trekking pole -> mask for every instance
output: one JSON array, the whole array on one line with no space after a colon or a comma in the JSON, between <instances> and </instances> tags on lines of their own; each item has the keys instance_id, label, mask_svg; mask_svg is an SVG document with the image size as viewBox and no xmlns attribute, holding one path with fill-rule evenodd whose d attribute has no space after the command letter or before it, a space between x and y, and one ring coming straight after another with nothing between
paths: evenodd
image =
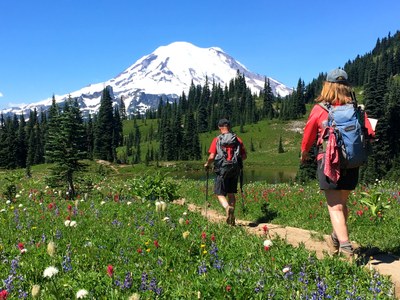
<instances>
[{"instance_id":1,"label":"trekking pole","mask_svg":"<svg viewBox=\"0 0 400 300\"><path fill-rule=\"evenodd\" d=\"M206 196L205 207L205 211L206 219L208 219L207 213L208 205L209 207L208 198L208 189L209 173L209 169L207 166L206 171Z\"/></svg>"},{"instance_id":2,"label":"trekking pole","mask_svg":"<svg viewBox=\"0 0 400 300\"><path fill-rule=\"evenodd\" d=\"M246 210L244 202L244 198L243 185L243 166L240 170L240 191L241 195L242 209L243 214L246 214Z\"/></svg>"}]
</instances>

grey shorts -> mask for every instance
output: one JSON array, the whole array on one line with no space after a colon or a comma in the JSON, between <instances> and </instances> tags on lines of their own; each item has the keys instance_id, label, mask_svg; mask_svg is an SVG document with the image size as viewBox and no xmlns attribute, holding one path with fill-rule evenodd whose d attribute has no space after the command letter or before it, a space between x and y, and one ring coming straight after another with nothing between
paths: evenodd
<instances>
[{"instance_id":1,"label":"grey shorts","mask_svg":"<svg viewBox=\"0 0 400 300\"><path fill-rule=\"evenodd\" d=\"M221 195L225 196L229 193L237 193L238 177L229 178L225 178L225 179L221 176L217 174L215 179L214 186L214 193L217 195Z\"/></svg>"},{"instance_id":2,"label":"grey shorts","mask_svg":"<svg viewBox=\"0 0 400 300\"><path fill-rule=\"evenodd\" d=\"M317 177L318 175L319 185L321 190L354 190L358 184L359 174L359 168L345 169L340 169L340 177L337 183L333 183L324 173L324 166L323 159L319 159L318 162Z\"/></svg>"}]
</instances>

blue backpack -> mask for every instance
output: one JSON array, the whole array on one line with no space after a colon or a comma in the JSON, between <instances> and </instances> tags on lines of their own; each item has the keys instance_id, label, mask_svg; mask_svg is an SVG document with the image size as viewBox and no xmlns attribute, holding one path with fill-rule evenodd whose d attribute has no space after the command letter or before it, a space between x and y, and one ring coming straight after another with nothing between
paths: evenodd
<instances>
[{"instance_id":1,"label":"blue backpack","mask_svg":"<svg viewBox=\"0 0 400 300\"><path fill-rule=\"evenodd\" d=\"M336 137L337 147L339 148L340 168L344 169L348 169L362 166L367 162L368 156L368 152L366 140L366 130L364 122L365 113L361 109L361 108L353 103L339 106L334 106L324 103L320 103L320 106L327 110L329 115L328 117L327 126L333 128L333 133ZM323 137L325 141L329 139L329 130L328 132L328 136Z\"/></svg>"}]
</instances>

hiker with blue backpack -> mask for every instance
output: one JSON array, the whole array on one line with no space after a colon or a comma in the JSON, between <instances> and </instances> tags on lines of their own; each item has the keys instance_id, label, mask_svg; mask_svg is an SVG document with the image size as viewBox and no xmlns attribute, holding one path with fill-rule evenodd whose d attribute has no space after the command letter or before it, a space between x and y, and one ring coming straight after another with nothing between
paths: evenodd
<instances>
[{"instance_id":1,"label":"hiker with blue backpack","mask_svg":"<svg viewBox=\"0 0 400 300\"><path fill-rule=\"evenodd\" d=\"M342 253L347 259L352 260L354 256L354 249L349 238L347 223L348 214L347 203L350 192L357 187L359 175L359 167L367 161L369 143L374 138L375 134L366 114L357 103L352 89L348 81L348 74L343 69L335 69L328 73L320 94L316 100L316 104L311 111L304 129L304 133L301 145L301 162L306 163L309 158L309 151L316 142L318 151L317 156L317 173L320 189L324 191L327 203L333 231L327 241L329 247L333 254Z\"/></svg>"},{"instance_id":2,"label":"hiker with blue backpack","mask_svg":"<svg viewBox=\"0 0 400 300\"><path fill-rule=\"evenodd\" d=\"M217 196L219 202L225 210L227 218L226 220L227 224L234 226L235 224L235 216L234 214L236 202L235 194L237 191L238 179L241 173L243 166L243 161L247 157L244 145L241 139L236 134L231 131L230 121L226 119L221 119L218 123L218 127L220 131L220 135L213 139L208 152L209 156L204 166L207 172L214 161L214 171L216 175L214 186L214 192Z\"/></svg>"}]
</instances>

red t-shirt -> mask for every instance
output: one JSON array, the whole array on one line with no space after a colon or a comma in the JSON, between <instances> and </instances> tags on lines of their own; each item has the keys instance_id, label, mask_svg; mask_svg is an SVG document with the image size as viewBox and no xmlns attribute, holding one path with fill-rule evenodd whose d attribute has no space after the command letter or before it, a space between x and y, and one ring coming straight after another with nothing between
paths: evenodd
<instances>
[{"instance_id":1,"label":"red t-shirt","mask_svg":"<svg viewBox=\"0 0 400 300\"><path fill-rule=\"evenodd\" d=\"M217 145L218 137L215 137L212 142L208 151L209 154L217 154ZM246 158L246 151L244 145L242 141L238 136L237 138L240 145L240 153L243 160L247 159ZM232 156L231 151L227 151L228 155L227 159L229 160L232 158L228 156Z\"/></svg>"},{"instance_id":2,"label":"red t-shirt","mask_svg":"<svg viewBox=\"0 0 400 300\"><path fill-rule=\"evenodd\" d=\"M305 126L301 146L301 152L309 152L311 148L314 143L321 134L323 129L322 123L328 119L328 112L318 104L313 107L310 113L309 117ZM374 137L375 135L370 122L368 119L367 114L365 114L365 125L368 131L368 136ZM321 159L324 153L319 153L317 159Z\"/></svg>"}]
</instances>

